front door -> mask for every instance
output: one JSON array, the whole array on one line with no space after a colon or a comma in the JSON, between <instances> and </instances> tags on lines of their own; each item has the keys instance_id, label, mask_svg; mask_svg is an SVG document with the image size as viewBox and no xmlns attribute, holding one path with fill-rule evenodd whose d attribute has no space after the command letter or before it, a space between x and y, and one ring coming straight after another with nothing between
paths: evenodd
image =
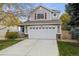
<instances>
[{"instance_id":1,"label":"front door","mask_svg":"<svg viewBox=\"0 0 79 59\"><path fill-rule=\"evenodd\" d=\"M24 26L21 26L21 32L25 33L24 32Z\"/></svg>"}]
</instances>

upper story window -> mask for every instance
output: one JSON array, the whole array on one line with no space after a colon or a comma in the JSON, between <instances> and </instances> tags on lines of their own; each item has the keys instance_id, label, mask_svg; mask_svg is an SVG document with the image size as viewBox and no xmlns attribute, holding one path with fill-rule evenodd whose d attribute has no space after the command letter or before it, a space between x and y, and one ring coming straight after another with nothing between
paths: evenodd
<instances>
[{"instance_id":1,"label":"upper story window","mask_svg":"<svg viewBox=\"0 0 79 59\"><path fill-rule=\"evenodd\" d=\"M37 19L44 19L44 14L37 14Z\"/></svg>"},{"instance_id":2,"label":"upper story window","mask_svg":"<svg viewBox=\"0 0 79 59\"><path fill-rule=\"evenodd\" d=\"M56 16L56 13L54 13L54 16Z\"/></svg>"}]
</instances>

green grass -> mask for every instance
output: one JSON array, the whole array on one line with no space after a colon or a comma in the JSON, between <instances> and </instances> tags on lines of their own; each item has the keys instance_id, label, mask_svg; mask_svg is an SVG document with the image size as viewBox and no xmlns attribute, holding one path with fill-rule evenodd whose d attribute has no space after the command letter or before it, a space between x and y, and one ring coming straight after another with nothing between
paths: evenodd
<instances>
[{"instance_id":1,"label":"green grass","mask_svg":"<svg viewBox=\"0 0 79 59\"><path fill-rule=\"evenodd\" d=\"M60 56L79 56L79 43L74 43L66 42L62 42L58 41L58 45Z\"/></svg>"},{"instance_id":2,"label":"green grass","mask_svg":"<svg viewBox=\"0 0 79 59\"><path fill-rule=\"evenodd\" d=\"M0 50L4 49L14 44L17 44L15 43L22 41L20 40L0 40Z\"/></svg>"}]
</instances>

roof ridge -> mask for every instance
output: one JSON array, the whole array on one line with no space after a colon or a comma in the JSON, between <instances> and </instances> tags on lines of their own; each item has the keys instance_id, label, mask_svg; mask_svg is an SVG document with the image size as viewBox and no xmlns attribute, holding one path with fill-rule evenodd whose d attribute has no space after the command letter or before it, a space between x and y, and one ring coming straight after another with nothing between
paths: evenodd
<instances>
[{"instance_id":1,"label":"roof ridge","mask_svg":"<svg viewBox=\"0 0 79 59\"><path fill-rule=\"evenodd\" d=\"M56 11L57 12L61 12L59 10L51 9L47 7L40 5L36 7L32 10L38 9L36 8L42 7L46 9L51 12Z\"/></svg>"}]
</instances>

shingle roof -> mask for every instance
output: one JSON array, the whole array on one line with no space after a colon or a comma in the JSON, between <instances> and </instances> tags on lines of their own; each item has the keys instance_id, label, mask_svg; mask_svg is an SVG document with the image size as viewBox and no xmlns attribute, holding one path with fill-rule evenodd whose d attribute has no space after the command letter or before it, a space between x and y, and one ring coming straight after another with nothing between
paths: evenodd
<instances>
[{"instance_id":1,"label":"shingle roof","mask_svg":"<svg viewBox=\"0 0 79 59\"><path fill-rule=\"evenodd\" d=\"M43 21L27 21L23 23L19 24L22 25L49 25L52 24L50 25L56 24L60 24L62 23L58 20L45 20L47 21L43 20L45 21L41 20Z\"/></svg>"}]
</instances>

